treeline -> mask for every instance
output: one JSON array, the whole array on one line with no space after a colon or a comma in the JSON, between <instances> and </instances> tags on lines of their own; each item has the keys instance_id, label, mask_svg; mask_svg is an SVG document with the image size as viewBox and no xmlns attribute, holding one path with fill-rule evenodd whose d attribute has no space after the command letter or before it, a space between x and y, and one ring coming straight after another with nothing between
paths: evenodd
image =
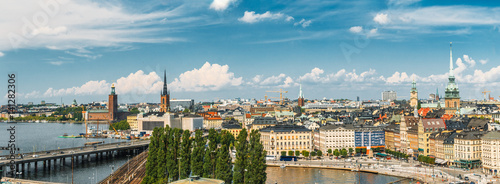
<instances>
[{"instance_id":1,"label":"treeline","mask_svg":"<svg viewBox=\"0 0 500 184\"><path fill-rule=\"evenodd\" d=\"M422 155L419 155L418 157L418 161L430 164L435 164L435 158Z\"/></svg>"},{"instance_id":2,"label":"treeline","mask_svg":"<svg viewBox=\"0 0 500 184\"><path fill-rule=\"evenodd\" d=\"M130 129L130 126L128 122L126 121L128 120L124 120L114 123L112 123L110 127L109 125L109 130L113 130L113 126L116 130L126 130Z\"/></svg>"},{"instance_id":3,"label":"treeline","mask_svg":"<svg viewBox=\"0 0 500 184\"><path fill-rule=\"evenodd\" d=\"M408 159L410 155L408 155L404 153L396 151L391 151L393 150L386 149L385 151L386 153L394 156L394 157Z\"/></svg>"},{"instance_id":4,"label":"treeline","mask_svg":"<svg viewBox=\"0 0 500 184\"><path fill-rule=\"evenodd\" d=\"M246 128L242 130L236 140L233 135L226 131L217 132L213 129L209 129L208 139L203 138L203 134L201 130L195 131L195 137L190 139L191 133L187 130L183 130L176 128L155 128L152 134L146 166L146 175L142 184L165 183L187 178L191 175L201 176L207 178L214 178L222 180L226 183L263 183L267 180L265 157L266 154L260 141L260 134L256 131L252 131L249 137ZM234 167L233 166L230 151L233 147L236 149L236 157Z\"/></svg>"},{"instance_id":5,"label":"treeline","mask_svg":"<svg viewBox=\"0 0 500 184\"><path fill-rule=\"evenodd\" d=\"M17 121L34 121L38 120L57 121L65 121L69 120L82 121L83 119L82 111L82 107L70 107L64 108L60 107L56 109L55 109L53 113L49 116L44 115L46 114L41 114L40 116L36 116L36 114L30 114L29 116L21 117L15 117L14 120ZM72 114L72 117L69 116L69 114Z\"/></svg>"}]
</instances>

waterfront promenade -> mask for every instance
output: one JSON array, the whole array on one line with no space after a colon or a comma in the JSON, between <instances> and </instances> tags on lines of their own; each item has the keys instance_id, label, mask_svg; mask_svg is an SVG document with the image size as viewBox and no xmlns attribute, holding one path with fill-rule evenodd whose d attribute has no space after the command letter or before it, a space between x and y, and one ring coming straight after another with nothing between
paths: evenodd
<instances>
[{"instance_id":1,"label":"waterfront promenade","mask_svg":"<svg viewBox=\"0 0 500 184\"><path fill-rule=\"evenodd\" d=\"M500 183L500 179L489 176L487 177L481 175L479 170L469 171L461 169L446 168L440 167L432 167L421 165L417 162L412 161L408 163L396 160L382 161L376 161L368 159L354 159L350 161L342 160L332 160L327 159L323 160L300 160L296 162L272 161L267 161L267 165L271 167L279 167L283 165L287 167L309 168L332 169L380 174L388 175L416 180L426 183L445 183L466 181L457 177L460 173L463 179L466 176L476 183Z\"/></svg>"}]
</instances>

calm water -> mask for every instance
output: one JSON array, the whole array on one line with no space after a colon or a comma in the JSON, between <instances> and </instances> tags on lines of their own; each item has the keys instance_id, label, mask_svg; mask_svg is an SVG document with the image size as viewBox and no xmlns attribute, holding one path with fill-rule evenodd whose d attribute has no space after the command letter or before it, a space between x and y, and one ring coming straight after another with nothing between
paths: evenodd
<instances>
[{"instance_id":1,"label":"calm water","mask_svg":"<svg viewBox=\"0 0 500 184\"><path fill-rule=\"evenodd\" d=\"M101 141L105 141L105 143L122 142L127 140L111 139L102 139L64 138L57 138L65 133L69 135L78 135L85 132L85 124L57 123L20 123L14 124L0 123L0 146L6 146L10 135L7 130L11 126L16 126L16 144L21 150L21 152L28 153L36 151L50 150L84 146L84 142ZM115 170L127 162L127 157L121 157L107 160L105 159L99 162L92 161L83 165L79 164L74 168L74 183L95 183L110 175L113 164ZM42 162L39 162L39 166L38 173L35 174L33 168L29 175L25 172L20 178L37 180L67 183L71 183L71 159L66 159L65 165L61 167L58 160L56 169L49 172L43 171ZM100 123L99 130L107 130L108 126ZM8 151L2 151L0 155L7 155Z\"/></svg>"},{"instance_id":2,"label":"calm water","mask_svg":"<svg viewBox=\"0 0 500 184\"><path fill-rule=\"evenodd\" d=\"M384 184L401 179L401 178L383 175L372 174L368 173L362 173L346 171L326 169L304 168L293 168L289 167L282 169L278 167L268 167L266 173L267 171L267 183L274 184L272 183L285 184L312 184L319 183L317 184L330 183L346 183L379 184ZM401 183L410 183L407 179Z\"/></svg>"}]
</instances>

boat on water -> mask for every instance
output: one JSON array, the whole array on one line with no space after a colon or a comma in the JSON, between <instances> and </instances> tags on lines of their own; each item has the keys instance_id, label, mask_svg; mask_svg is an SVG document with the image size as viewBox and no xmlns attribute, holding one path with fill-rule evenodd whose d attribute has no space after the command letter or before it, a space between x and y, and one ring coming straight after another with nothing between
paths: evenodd
<instances>
[{"instance_id":1,"label":"boat on water","mask_svg":"<svg viewBox=\"0 0 500 184\"><path fill-rule=\"evenodd\" d=\"M68 134L64 133L66 134L61 135L63 136L58 136L58 138L82 138L82 136L81 135L77 136L74 135L68 136Z\"/></svg>"},{"instance_id":2,"label":"boat on water","mask_svg":"<svg viewBox=\"0 0 500 184\"><path fill-rule=\"evenodd\" d=\"M287 167L285 165L281 165L280 168L283 169Z\"/></svg>"}]
</instances>

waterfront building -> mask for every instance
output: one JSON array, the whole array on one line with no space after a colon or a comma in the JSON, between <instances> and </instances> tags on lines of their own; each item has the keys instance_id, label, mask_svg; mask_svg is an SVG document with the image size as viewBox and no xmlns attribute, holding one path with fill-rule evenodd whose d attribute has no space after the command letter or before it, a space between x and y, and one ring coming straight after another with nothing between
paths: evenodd
<instances>
[{"instance_id":1,"label":"waterfront building","mask_svg":"<svg viewBox=\"0 0 500 184\"><path fill-rule=\"evenodd\" d=\"M418 153L419 145L418 139L419 141L418 134L418 128L416 127L412 128L410 128L407 130L409 143L410 143L409 147L408 154L413 154L415 157Z\"/></svg>"},{"instance_id":2,"label":"waterfront building","mask_svg":"<svg viewBox=\"0 0 500 184\"><path fill-rule=\"evenodd\" d=\"M400 125L398 124L392 124L384 128L385 138L385 146L387 149L394 150L399 150L400 148L400 139L399 134L400 136L400 131L399 129ZM395 146L398 145L398 147ZM399 142L396 142L397 141Z\"/></svg>"},{"instance_id":3,"label":"waterfront building","mask_svg":"<svg viewBox=\"0 0 500 184\"><path fill-rule=\"evenodd\" d=\"M382 101L392 101L397 100L397 93L394 91L385 91L383 92L382 93Z\"/></svg>"},{"instance_id":4,"label":"waterfront building","mask_svg":"<svg viewBox=\"0 0 500 184\"><path fill-rule=\"evenodd\" d=\"M355 148L366 149L368 154L372 153L371 149L372 150L376 148L382 149L386 146L385 137L385 133L383 129L379 127L357 127L356 126L354 136L355 134Z\"/></svg>"},{"instance_id":5,"label":"waterfront building","mask_svg":"<svg viewBox=\"0 0 500 184\"><path fill-rule=\"evenodd\" d=\"M136 113L135 115L131 115L127 116L127 122L129 125L132 131L136 131L138 130L137 115Z\"/></svg>"},{"instance_id":6,"label":"waterfront building","mask_svg":"<svg viewBox=\"0 0 500 184\"><path fill-rule=\"evenodd\" d=\"M449 81L447 86L445 90L445 106L446 104L445 113L448 114L456 114L457 112L460 108L460 98L459 91L458 87L455 82L455 78L453 72L452 48L451 41L450 43L450 61L449 78L448 76Z\"/></svg>"},{"instance_id":7,"label":"waterfront building","mask_svg":"<svg viewBox=\"0 0 500 184\"><path fill-rule=\"evenodd\" d=\"M416 87L416 83L413 79L412 86L410 93L410 106L412 107L416 107L418 104L418 92Z\"/></svg>"},{"instance_id":8,"label":"waterfront building","mask_svg":"<svg viewBox=\"0 0 500 184\"><path fill-rule=\"evenodd\" d=\"M454 147L454 142L456 135L457 137L457 132L451 132L451 134L443 141L444 155L444 159L448 164L448 166L454 165L453 164L455 160Z\"/></svg>"},{"instance_id":9,"label":"waterfront building","mask_svg":"<svg viewBox=\"0 0 500 184\"><path fill-rule=\"evenodd\" d=\"M481 151L482 153L481 144L481 138L485 132L471 131L457 133L457 135L455 138L454 143L455 163L454 161L455 166L462 168L466 168L471 169L481 167Z\"/></svg>"},{"instance_id":10,"label":"waterfront building","mask_svg":"<svg viewBox=\"0 0 500 184\"><path fill-rule=\"evenodd\" d=\"M260 130L261 136L261 141L263 145L264 149L269 156L274 156L279 157L282 151L288 152L289 151L312 151L312 131L308 129L303 126L291 125L278 125L266 127Z\"/></svg>"},{"instance_id":11,"label":"waterfront building","mask_svg":"<svg viewBox=\"0 0 500 184\"><path fill-rule=\"evenodd\" d=\"M410 151L409 152L410 146L410 142L408 134L408 130L412 128L417 129L419 120L418 114L415 114L415 116L402 116L400 124L400 129L399 127L400 133L401 151L408 154Z\"/></svg>"},{"instance_id":12,"label":"waterfront building","mask_svg":"<svg viewBox=\"0 0 500 184\"><path fill-rule=\"evenodd\" d=\"M170 110L170 91L168 90L166 76L166 69L164 72L163 89L161 93L161 97L160 112L169 112Z\"/></svg>"},{"instance_id":13,"label":"waterfront building","mask_svg":"<svg viewBox=\"0 0 500 184\"><path fill-rule=\"evenodd\" d=\"M155 127L164 127L168 126L171 128L177 128L192 131L203 128L203 117L195 115L191 115L177 114L169 112L152 112L148 113L142 113L137 116L138 130L140 132L145 132L150 135Z\"/></svg>"},{"instance_id":14,"label":"waterfront building","mask_svg":"<svg viewBox=\"0 0 500 184\"><path fill-rule=\"evenodd\" d=\"M496 176L500 175L500 132L496 131L492 131L492 132L487 133L481 138L482 150L482 154L481 159L483 167L483 173L490 175L496 175Z\"/></svg>"},{"instance_id":15,"label":"waterfront building","mask_svg":"<svg viewBox=\"0 0 500 184\"><path fill-rule=\"evenodd\" d=\"M444 119L437 118L423 119L423 118L419 120L418 129L418 145L419 143L418 149L419 153L427 156L430 155L430 140L429 138L431 133L435 132L439 132L443 130L445 130L446 126L443 120Z\"/></svg>"},{"instance_id":16,"label":"waterfront building","mask_svg":"<svg viewBox=\"0 0 500 184\"><path fill-rule=\"evenodd\" d=\"M349 124L350 125L327 125L319 128L319 145L317 145L317 148L327 154L327 149L333 149L331 150L346 148L346 149L351 148L355 148L355 133L353 125Z\"/></svg>"},{"instance_id":17,"label":"waterfront building","mask_svg":"<svg viewBox=\"0 0 500 184\"><path fill-rule=\"evenodd\" d=\"M108 96L108 98L107 109L91 109L87 111L81 111L84 116L85 120L90 121L108 121L113 122L123 120L125 120L129 114L128 110L124 109L118 109L118 97L116 93L115 92L115 87L113 83L111 87L111 92Z\"/></svg>"}]
</instances>

